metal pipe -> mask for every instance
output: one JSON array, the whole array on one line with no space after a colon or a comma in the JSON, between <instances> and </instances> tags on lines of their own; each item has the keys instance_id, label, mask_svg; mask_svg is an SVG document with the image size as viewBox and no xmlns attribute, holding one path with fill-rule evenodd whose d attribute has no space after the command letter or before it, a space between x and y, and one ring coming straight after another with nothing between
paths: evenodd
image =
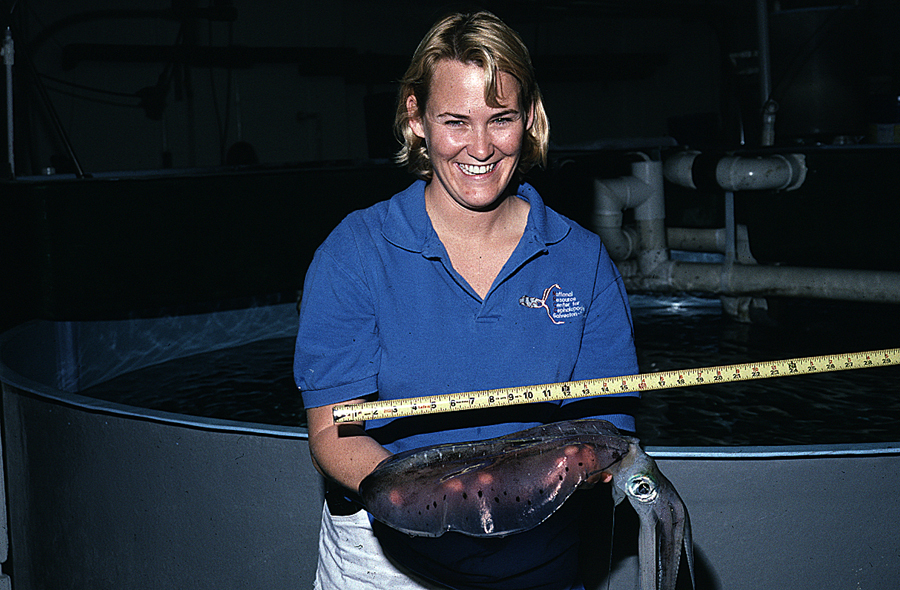
<instances>
[{"instance_id":1,"label":"metal pipe","mask_svg":"<svg viewBox=\"0 0 900 590\"><path fill-rule=\"evenodd\" d=\"M11 29L7 27L2 51L6 73L7 134L8 152L8 158L10 177L15 179L14 137L13 98L13 90L12 67L14 63L14 46Z\"/></svg>"},{"instance_id":2,"label":"metal pipe","mask_svg":"<svg viewBox=\"0 0 900 590\"><path fill-rule=\"evenodd\" d=\"M771 89L771 60L769 44L769 23L768 4L767 0L756 0L757 27L760 92L760 105L762 109L770 99Z\"/></svg>"},{"instance_id":3,"label":"metal pipe","mask_svg":"<svg viewBox=\"0 0 900 590\"><path fill-rule=\"evenodd\" d=\"M726 261L734 262L736 251L736 227L734 205L734 195L733 191L726 191L725 196L725 253Z\"/></svg>"},{"instance_id":4,"label":"metal pipe","mask_svg":"<svg viewBox=\"0 0 900 590\"><path fill-rule=\"evenodd\" d=\"M75 170L76 177L80 179L86 177L65 129L53 104L51 99L29 52L27 44L23 44L21 35L17 35L20 42L20 57L24 56L20 61L24 61L27 72L31 77L31 81L46 110L51 123L68 155Z\"/></svg>"}]
</instances>

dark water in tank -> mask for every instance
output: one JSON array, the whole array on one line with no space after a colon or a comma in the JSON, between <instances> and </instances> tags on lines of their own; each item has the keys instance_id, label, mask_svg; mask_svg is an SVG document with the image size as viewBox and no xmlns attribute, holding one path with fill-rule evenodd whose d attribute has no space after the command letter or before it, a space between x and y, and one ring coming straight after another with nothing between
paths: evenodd
<instances>
[{"instance_id":1,"label":"dark water in tank","mask_svg":"<svg viewBox=\"0 0 900 590\"><path fill-rule=\"evenodd\" d=\"M301 398L293 379L293 363L294 337L283 337L257 341L240 346L186 356L126 373L84 390L79 394L132 406L195 416L287 426L307 426Z\"/></svg>"},{"instance_id":2,"label":"dark water in tank","mask_svg":"<svg viewBox=\"0 0 900 590\"><path fill-rule=\"evenodd\" d=\"M639 436L644 444L680 446L825 444L900 441L900 365L805 375L797 375L743 382L715 384L646 392L637 415ZM738 323L723 313L718 299L633 296L632 302L639 362L642 373L856 352L900 347L900 306L805 300L768 300L769 312L755 323Z\"/></svg>"},{"instance_id":3,"label":"dark water in tank","mask_svg":"<svg viewBox=\"0 0 900 590\"><path fill-rule=\"evenodd\" d=\"M900 367L894 366L645 392L637 417L639 436L646 446L767 445L900 442ZM769 313L754 324L736 322L725 315L717 298L636 295L631 298L640 368L643 373L900 347L900 314L897 306L862 305L831 302L769 300ZM129 373L81 392L85 395L124 404L184 414L268 424L305 426L301 400L292 380L293 338L279 338L182 358Z\"/></svg>"}]
</instances>

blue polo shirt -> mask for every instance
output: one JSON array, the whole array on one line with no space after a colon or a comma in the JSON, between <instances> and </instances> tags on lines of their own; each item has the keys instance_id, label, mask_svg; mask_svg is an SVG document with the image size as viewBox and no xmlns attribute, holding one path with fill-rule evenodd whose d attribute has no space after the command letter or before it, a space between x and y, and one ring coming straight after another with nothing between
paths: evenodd
<instances>
[{"instance_id":1,"label":"blue polo shirt","mask_svg":"<svg viewBox=\"0 0 900 590\"><path fill-rule=\"evenodd\" d=\"M425 211L424 181L416 181L408 189L381 203L348 215L320 246L307 273L302 300L294 372L306 407L315 407L367 396L393 399L635 374L637 369L630 312L622 279L597 236L546 207L535 189L525 183L517 189L518 197L530 202L530 210L524 235L483 300L454 268ZM440 443L476 440L503 435L547 422L578 417L603 417L624 430L635 430L627 399L607 396L563 404L547 403L368 422L367 431L392 452Z\"/></svg>"}]
</instances>

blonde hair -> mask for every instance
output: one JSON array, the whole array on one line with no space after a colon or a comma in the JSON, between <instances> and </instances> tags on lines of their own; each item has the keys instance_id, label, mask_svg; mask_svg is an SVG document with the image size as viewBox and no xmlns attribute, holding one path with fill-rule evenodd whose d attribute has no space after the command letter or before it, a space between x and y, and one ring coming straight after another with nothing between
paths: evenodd
<instances>
[{"instance_id":1,"label":"blonde hair","mask_svg":"<svg viewBox=\"0 0 900 590\"><path fill-rule=\"evenodd\" d=\"M533 123L525 135L517 171L520 177L537 164L546 165L549 137L549 125L527 47L518 34L490 12L484 11L470 14L452 14L438 21L421 41L401 82L394 126L395 133L402 144L394 160L422 179L431 180L433 171L424 140L412 131L406 100L414 94L420 114L427 101L431 83L438 61L451 60L479 65L485 71L485 101L492 107L501 107L498 97L499 72L506 72L518 81L520 88L520 108L526 113L533 108Z\"/></svg>"}]
</instances>

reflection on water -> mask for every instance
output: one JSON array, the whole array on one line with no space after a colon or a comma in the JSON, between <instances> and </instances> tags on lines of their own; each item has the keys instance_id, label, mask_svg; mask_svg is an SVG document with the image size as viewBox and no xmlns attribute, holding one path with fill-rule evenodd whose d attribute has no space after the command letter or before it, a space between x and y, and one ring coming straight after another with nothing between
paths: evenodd
<instances>
[{"instance_id":1,"label":"reflection on water","mask_svg":"<svg viewBox=\"0 0 900 590\"><path fill-rule=\"evenodd\" d=\"M640 439L647 446L760 445L811 444L900 441L900 367L886 367L645 392L637 418ZM644 373L900 347L900 317L895 306L853 305L833 302L769 301L771 321L744 325L726 317L717 298L636 295L631 298L640 368ZM292 379L293 338L275 338L239 347L190 356L129 373L84 391L84 395L135 406L185 414L278 425L305 426L301 400Z\"/></svg>"}]
</instances>

